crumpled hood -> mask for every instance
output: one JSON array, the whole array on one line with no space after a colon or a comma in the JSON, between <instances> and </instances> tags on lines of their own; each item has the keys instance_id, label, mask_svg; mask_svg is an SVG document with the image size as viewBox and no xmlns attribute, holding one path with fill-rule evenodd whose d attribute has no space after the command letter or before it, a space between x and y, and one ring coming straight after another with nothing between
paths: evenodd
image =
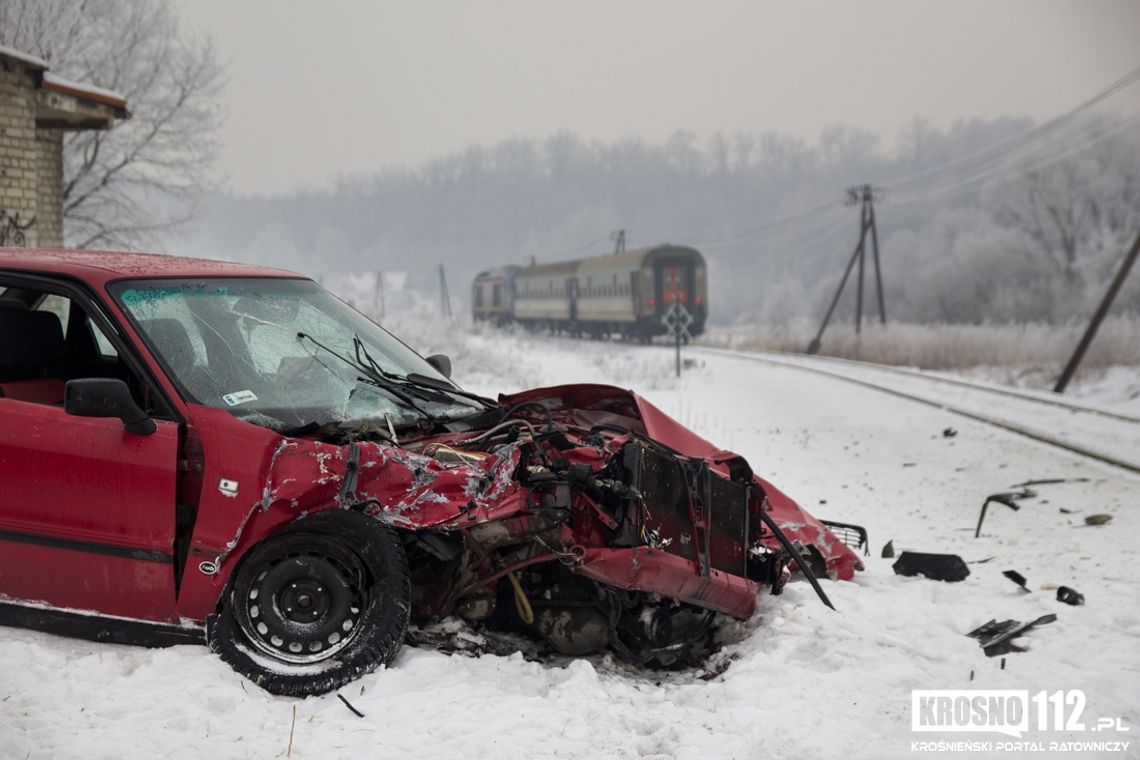
<instances>
[{"instance_id":1,"label":"crumpled hood","mask_svg":"<svg viewBox=\"0 0 1140 760\"><path fill-rule=\"evenodd\" d=\"M509 408L522 403L540 403L553 411L555 403L570 411L571 415L585 427L601 424L620 425L664 445L685 456L707 460L710 468L725 477L730 475L725 463L739 457L736 453L717 447L671 417L643 397L629 390L603 384L576 384L528 390L520 393L500 396L500 402ZM765 479L755 474L753 478L766 494L770 514L792 541L798 541L818 547L826 561L829 572L839 579L850 579L861 564L858 556L815 517L803 509L793 500ZM773 538L770 544L774 549L778 544Z\"/></svg>"}]
</instances>

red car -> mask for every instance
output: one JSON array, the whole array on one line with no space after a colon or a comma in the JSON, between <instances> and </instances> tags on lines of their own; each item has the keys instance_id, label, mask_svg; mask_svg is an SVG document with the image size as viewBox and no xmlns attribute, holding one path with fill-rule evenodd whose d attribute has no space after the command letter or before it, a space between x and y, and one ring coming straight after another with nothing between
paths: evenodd
<instances>
[{"instance_id":1,"label":"red car","mask_svg":"<svg viewBox=\"0 0 1140 760\"><path fill-rule=\"evenodd\" d=\"M716 612L747 618L764 586L779 591L793 566L846 580L859 566L858 556L824 525L752 471L742 457L711 445L630 391L602 385L571 385L485 399L452 384L447 357L422 357L309 279L285 271L212 261L140 254L8 249L0 252L0 622L112 641L143 643L206 642L237 670L274 694L306 695L327 692L395 658L410 622L453 615L494 628L524 631L560 653L583 654L607 648L635 662L669 665L707 637Z\"/></svg>"}]
</instances>

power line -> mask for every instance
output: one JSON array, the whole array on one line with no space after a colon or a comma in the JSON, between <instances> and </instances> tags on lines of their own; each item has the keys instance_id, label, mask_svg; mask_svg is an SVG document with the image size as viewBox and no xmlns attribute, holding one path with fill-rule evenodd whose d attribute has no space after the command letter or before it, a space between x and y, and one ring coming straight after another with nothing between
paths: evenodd
<instances>
[{"instance_id":1,"label":"power line","mask_svg":"<svg viewBox=\"0 0 1140 760\"><path fill-rule=\"evenodd\" d=\"M554 254L549 258L554 262L563 258L582 251L592 247L609 241L611 239L609 235L595 239L588 242Z\"/></svg>"},{"instance_id":2,"label":"power line","mask_svg":"<svg viewBox=\"0 0 1140 760\"><path fill-rule=\"evenodd\" d=\"M949 183L892 195L892 202L901 205L925 200L954 193L964 189L1000 178L1011 178L1023 176L1033 171L1055 164L1095 146L1122 133L1140 127L1140 116L1134 116L1124 120L1115 126L1106 128L1101 125L1093 125L1085 129L1087 139L1075 144L1052 143L1035 146L1018 156L1011 156L1003 163L987 168L980 168L975 174L959 177Z\"/></svg>"},{"instance_id":3,"label":"power line","mask_svg":"<svg viewBox=\"0 0 1140 760\"><path fill-rule=\"evenodd\" d=\"M1037 127L1004 139L957 159L886 184L883 188L893 199L896 194L902 196L903 202L912 202L922 199L927 191L938 195L1002 176L1009 170L1000 168L999 160L1006 159L1020 147L1028 146L1032 151L1035 143L1072 121L1083 112L1099 104L1140 80L1139 65L1081 103ZM818 215L838 207L835 201L828 201L796 212L766 220L733 236L703 241L696 245L704 249L731 247L748 242L759 242L765 239L816 226L810 223ZM936 186L922 190L912 187L936 179L960 168L981 173L965 180L961 177L954 178L949 188ZM1075 151L1071 150L1060 156L1053 152L1047 161L1039 163L1037 167L1047 165L1107 138L1103 137L1089 143Z\"/></svg>"},{"instance_id":4,"label":"power line","mask_svg":"<svg viewBox=\"0 0 1140 760\"><path fill-rule=\"evenodd\" d=\"M911 176L887 184L884 189L891 193L899 192L908 186L951 170L977 162L990 162L994 157L1013 149L1007 147L1036 140L1058 129L1085 111L1102 102L1140 79L1140 65L1129 72L1078 105L1040 125L1017 135L1012 136L960 158L923 171Z\"/></svg>"}]
</instances>

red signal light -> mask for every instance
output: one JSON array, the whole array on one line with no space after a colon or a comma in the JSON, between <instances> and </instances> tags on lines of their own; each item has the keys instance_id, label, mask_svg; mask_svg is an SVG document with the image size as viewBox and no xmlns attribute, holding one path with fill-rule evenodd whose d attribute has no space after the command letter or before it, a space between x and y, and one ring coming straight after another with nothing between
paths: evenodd
<instances>
[{"instance_id":1,"label":"red signal light","mask_svg":"<svg viewBox=\"0 0 1140 760\"><path fill-rule=\"evenodd\" d=\"M655 298L653 297L649 297L648 300L648 305L651 306L655 306L656 302Z\"/></svg>"}]
</instances>

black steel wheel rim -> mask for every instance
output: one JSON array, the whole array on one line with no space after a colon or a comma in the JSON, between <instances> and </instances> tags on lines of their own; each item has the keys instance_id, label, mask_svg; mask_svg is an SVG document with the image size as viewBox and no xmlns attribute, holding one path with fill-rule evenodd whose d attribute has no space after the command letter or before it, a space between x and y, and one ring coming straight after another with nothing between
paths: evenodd
<instances>
[{"instance_id":1,"label":"black steel wheel rim","mask_svg":"<svg viewBox=\"0 0 1140 760\"><path fill-rule=\"evenodd\" d=\"M247 580L235 589L239 625L255 649L277 660L297 664L320 663L344 649L358 634L362 615L368 604L363 563L353 552L330 542L322 542L310 549L290 553L252 569Z\"/></svg>"}]
</instances>

